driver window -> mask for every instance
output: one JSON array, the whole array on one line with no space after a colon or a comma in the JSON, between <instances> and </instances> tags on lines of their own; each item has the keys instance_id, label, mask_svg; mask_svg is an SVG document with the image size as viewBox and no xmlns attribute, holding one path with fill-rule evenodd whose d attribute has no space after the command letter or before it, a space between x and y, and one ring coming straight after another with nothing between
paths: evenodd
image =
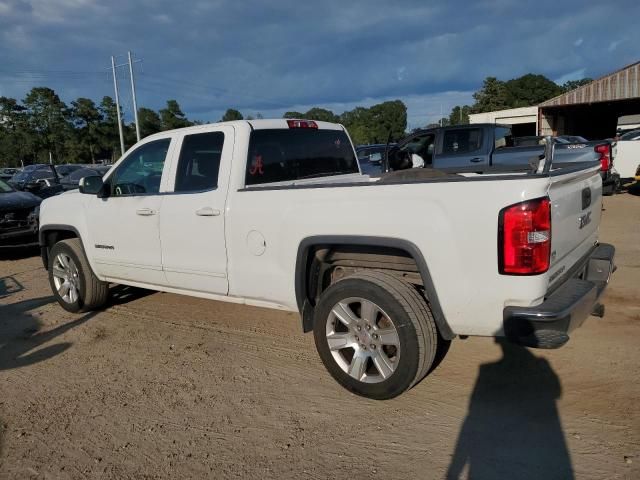
<instances>
[{"instance_id":1,"label":"driver window","mask_svg":"<svg viewBox=\"0 0 640 480\"><path fill-rule=\"evenodd\" d=\"M171 140L167 138L147 143L141 146L130 154L127 157L110 178L111 190L111 196L117 196L155 194L159 193L161 178L165 160Z\"/></svg>"}]
</instances>

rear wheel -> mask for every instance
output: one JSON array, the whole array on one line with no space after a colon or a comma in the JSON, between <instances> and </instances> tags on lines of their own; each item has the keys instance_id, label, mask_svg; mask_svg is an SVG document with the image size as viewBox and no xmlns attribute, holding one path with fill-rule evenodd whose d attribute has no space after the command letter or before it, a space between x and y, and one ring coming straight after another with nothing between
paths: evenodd
<instances>
[{"instance_id":1,"label":"rear wheel","mask_svg":"<svg viewBox=\"0 0 640 480\"><path fill-rule=\"evenodd\" d=\"M392 398L404 392L420 381L430 370L437 352L438 338L435 322L427 303L413 286L385 272L373 271L363 271L343 279L328 288L322 295L316 307L314 323L314 335L316 346L322 361L329 372L342 386L359 395L375 399L385 399Z\"/></svg>"},{"instance_id":2,"label":"rear wheel","mask_svg":"<svg viewBox=\"0 0 640 480\"><path fill-rule=\"evenodd\" d=\"M49 261L48 270L51 289L59 304L66 310L74 313L94 310L104 306L108 298L108 283L100 281L92 271L84 253L80 240L75 238L58 242L52 248L49 254Z\"/></svg>"}]
</instances>

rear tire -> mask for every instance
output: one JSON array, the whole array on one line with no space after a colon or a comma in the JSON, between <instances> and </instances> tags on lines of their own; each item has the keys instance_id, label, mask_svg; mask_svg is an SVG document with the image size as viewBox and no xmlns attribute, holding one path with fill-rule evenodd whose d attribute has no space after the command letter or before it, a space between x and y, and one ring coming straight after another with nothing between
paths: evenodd
<instances>
[{"instance_id":1,"label":"rear tire","mask_svg":"<svg viewBox=\"0 0 640 480\"><path fill-rule=\"evenodd\" d=\"M93 272L84 253L80 240L76 238L60 241L54 245L49 254L48 272L51 289L58 303L66 310L73 313L86 312L98 309L104 306L108 299L109 292L108 283L100 281Z\"/></svg>"},{"instance_id":2,"label":"rear tire","mask_svg":"<svg viewBox=\"0 0 640 480\"><path fill-rule=\"evenodd\" d=\"M331 285L321 296L314 313L314 338L319 355L326 368L338 383L353 393L373 399L391 399L411 388L426 376L434 362L438 347L438 335L434 318L426 301L412 285L388 273L377 271L363 271L345 278Z\"/></svg>"}]
</instances>

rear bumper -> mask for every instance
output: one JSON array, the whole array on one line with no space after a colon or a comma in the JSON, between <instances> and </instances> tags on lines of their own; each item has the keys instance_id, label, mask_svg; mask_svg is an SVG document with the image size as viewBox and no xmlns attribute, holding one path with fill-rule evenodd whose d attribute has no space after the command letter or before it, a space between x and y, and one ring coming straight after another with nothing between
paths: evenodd
<instances>
[{"instance_id":1,"label":"rear bumper","mask_svg":"<svg viewBox=\"0 0 640 480\"><path fill-rule=\"evenodd\" d=\"M504 333L511 341L528 347L545 348L558 348L568 341L570 332L581 325L591 313L602 315L603 307L597 302L604 291L615 268L614 261L615 248L608 244L599 244L581 263L573 276L565 281L546 297L543 303L534 307L525 307L509 306L504 309Z\"/></svg>"}]
</instances>

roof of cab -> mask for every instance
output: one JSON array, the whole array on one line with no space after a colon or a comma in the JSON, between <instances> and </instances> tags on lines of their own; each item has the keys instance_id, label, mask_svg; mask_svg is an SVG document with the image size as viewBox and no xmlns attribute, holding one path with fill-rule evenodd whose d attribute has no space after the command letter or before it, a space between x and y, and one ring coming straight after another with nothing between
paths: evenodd
<instances>
[{"instance_id":1,"label":"roof of cab","mask_svg":"<svg viewBox=\"0 0 640 480\"><path fill-rule=\"evenodd\" d=\"M161 138L169 133L173 133L178 132L187 134L190 133L204 132L214 127L226 125L231 126L240 126L245 127L248 125L252 130L273 129L286 129L290 128L287 122L288 119L257 119L253 120L239 120L224 122L219 122L197 125L155 133L145 138ZM312 120L317 124L318 129L329 130L345 130L341 124ZM295 119L298 120L305 120L303 119Z\"/></svg>"}]
</instances>

